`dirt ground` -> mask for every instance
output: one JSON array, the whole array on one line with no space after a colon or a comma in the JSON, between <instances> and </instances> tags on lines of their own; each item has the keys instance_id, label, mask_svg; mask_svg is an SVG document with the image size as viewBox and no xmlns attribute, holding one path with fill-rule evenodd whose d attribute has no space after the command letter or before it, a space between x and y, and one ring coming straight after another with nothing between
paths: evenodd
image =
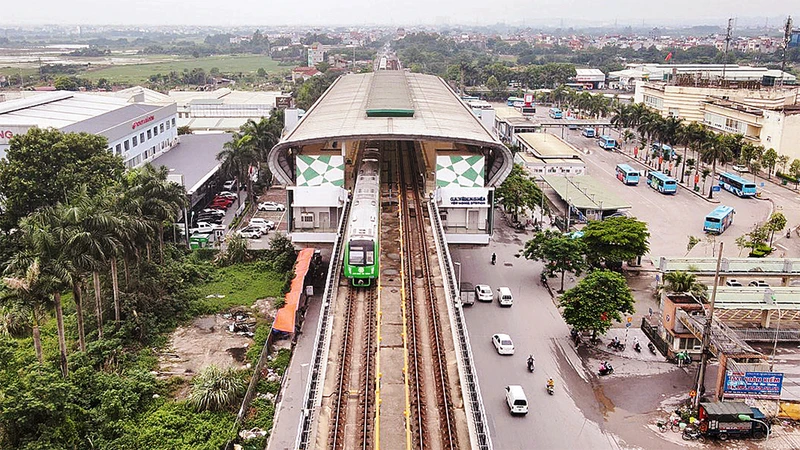
<instances>
[{"instance_id":1,"label":"dirt ground","mask_svg":"<svg viewBox=\"0 0 800 450\"><path fill-rule=\"evenodd\" d=\"M178 327L173 333L168 345L161 355L161 365L159 375L165 377L176 376L190 378L210 365L215 365L222 368L244 368L249 366L246 356L247 351L254 342L253 338L244 333L230 331L230 327L236 322L235 315L225 313L208 316L198 317L189 324ZM261 317L267 317L271 321L275 315L272 298L259 299L251 310ZM248 322L254 322L256 318L252 315Z\"/></svg>"}]
</instances>

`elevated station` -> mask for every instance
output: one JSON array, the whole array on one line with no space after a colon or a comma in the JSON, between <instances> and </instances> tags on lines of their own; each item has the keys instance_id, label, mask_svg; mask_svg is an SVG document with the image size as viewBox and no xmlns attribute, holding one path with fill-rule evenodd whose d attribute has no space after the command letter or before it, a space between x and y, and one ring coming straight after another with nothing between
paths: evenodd
<instances>
[{"instance_id":1,"label":"elevated station","mask_svg":"<svg viewBox=\"0 0 800 450\"><path fill-rule=\"evenodd\" d=\"M366 74L350 74L340 77L311 108L297 125L270 152L268 161L270 169L279 182L287 186L288 230L293 242L335 242L336 228L354 180L354 165L364 148L375 148L378 141L408 142L424 167L419 174L427 195L435 199L449 243L487 244L492 234L492 209L494 190L510 172L514 158L509 149L490 132L440 77L400 71L379 71Z\"/></svg>"}]
</instances>

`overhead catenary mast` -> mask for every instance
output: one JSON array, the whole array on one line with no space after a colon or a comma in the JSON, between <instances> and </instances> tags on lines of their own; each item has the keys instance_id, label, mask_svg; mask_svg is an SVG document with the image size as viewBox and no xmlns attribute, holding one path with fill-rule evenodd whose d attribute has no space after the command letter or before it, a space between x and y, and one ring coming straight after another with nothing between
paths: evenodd
<instances>
[{"instance_id":1,"label":"overhead catenary mast","mask_svg":"<svg viewBox=\"0 0 800 450\"><path fill-rule=\"evenodd\" d=\"M787 56L788 46L791 40L792 32L793 25L791 16L789 16L786 21L785 26L785 31L783 45L783 50L781 70L780 85L783 85L785 69Z\"/></svg>"},{"instance_id":2,"label":"overhead catenary mast","mask_svg":"<svg viewBox=\"0 0 800 450\"><path fill-rule=\"evenodd\" d=\"M733 18L729 18L728 22L726 35L725 40L725 49L723 61L722 76L722 82L724 83L725 79L727 60L729 46L732 36Z\"/></svg>"}]
</instances>

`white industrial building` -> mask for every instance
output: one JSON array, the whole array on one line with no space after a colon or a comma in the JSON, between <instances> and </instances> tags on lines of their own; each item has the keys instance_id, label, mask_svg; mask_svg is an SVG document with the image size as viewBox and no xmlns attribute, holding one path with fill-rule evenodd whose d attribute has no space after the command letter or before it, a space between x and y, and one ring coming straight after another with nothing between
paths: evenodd
<instances>
[{"instance_id":1,"label":"white industrial building","mask_svg":"<svg viewBox=\"0 0 800 450\"><path fill-rule=\"evenodd\" d=\"M176 108L174 103L164 104L133 103L121 97L92 95L76 92L54 91L21 98L0 103L0 158L4 157L11 138L17 134L23 134L33 127L58 129L64 132L84 132L105 137L108 141L109 151L122 157L126 166L130 168L140 165L177 144Z\"/></svg>"},{"instance_id":2,"label":"white industrial building","mask_svg":"<svg viewBox=\"0 0 800 450\"><path fill-rule=\"evenodd\" d=\"M279 91L238 91L227 88L222 88L211 91L170 91L168 97L177 104L177 114L178 126L187 126L194 132L222 132L235 131L249 119L258 121L262 118L268 118L276 106L278 98L289 97Z\"/></svg>"}]
</instances>

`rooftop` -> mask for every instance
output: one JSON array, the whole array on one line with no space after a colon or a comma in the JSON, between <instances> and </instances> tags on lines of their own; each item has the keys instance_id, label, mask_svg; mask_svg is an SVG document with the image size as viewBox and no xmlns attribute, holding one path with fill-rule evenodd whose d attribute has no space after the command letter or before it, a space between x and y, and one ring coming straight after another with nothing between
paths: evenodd
<instances>
[{"instance_id":1,"label":"rooftop","mask_svg":"<svg viewBox=\"0 0 800 450\"><path fill-rule=\"evenodd\" d=\"M283 95L281 91L242 91L232 90L228 88L222 88L212 91L180 91L174 90L169 92L168 96L180 106L185 106L195 104L257 104L274 106L276 98Z\"/></svg>"},{"instance_id":2,"label":"rooftop","mask_svg":"<svg viewBox=\"0 0 800 450\"><path fill-rule=\"evenodd\" d=\"M515 136L529 149L537 156L544 159L555 158L575 158L580 159L580 154L577 149L565 141L556 136L549 133L520 133Z\"/></svg>"},{"instance_id":3,"label":"rooftop","mask_svg":"<svg viewBox=\"0 0 800 450\"><path fill-rule=\"evenodd\" d=\"M83 120L62 128L63 132L85 132L93 134L98 134L117 126L124 122L129 122L146 114L151 113L163 107L163 106L140 104L129 104L124 107Z\"/></svg>"},{"instance_id":4,"label":"rooftop","mask_svg":"<svg viewBox=\"0 0 800 450\"><path fill-rule=\"evenodd\" d=\"M0 103L0 124L8 126L14 125L29 126L35 125L41 128L51 127L60 129L68 126L130 105L127 101L120 98L101 96L65 91L58 91L44 93Z\"/></svg>"},{"instance_id":5,"label":"rooftop","mask_svg":"<svg viewBox=\"0 0 800 450\"><path fill-rule=\"evenodd\" d=\"M224 143L230 141L231 135L227 133L218 133L214 134L193 134L180 136L178 145L157 157L152 163L155 167L164 166L170 168L170 175L182 175L187 192L191 195L199 183L215 172L219 168L219 163L216 159L217 154L222 150Z\"/></svg>"},{"instance_id":6,"label":"rooftop","mask_svg":"<svg viewBox=\"0 0 800 450\"><path fill-rule=\"evenodd\" d=\"M573 206L578 209L587 210L599 210L606 211L611 210L628 209L632 206L626 203L604 187L602 183L589 176L576 176L570 177L546 175L542 177L547 184L554 189L563 200L567 201Z\"/></svg>"}]
</instances>

